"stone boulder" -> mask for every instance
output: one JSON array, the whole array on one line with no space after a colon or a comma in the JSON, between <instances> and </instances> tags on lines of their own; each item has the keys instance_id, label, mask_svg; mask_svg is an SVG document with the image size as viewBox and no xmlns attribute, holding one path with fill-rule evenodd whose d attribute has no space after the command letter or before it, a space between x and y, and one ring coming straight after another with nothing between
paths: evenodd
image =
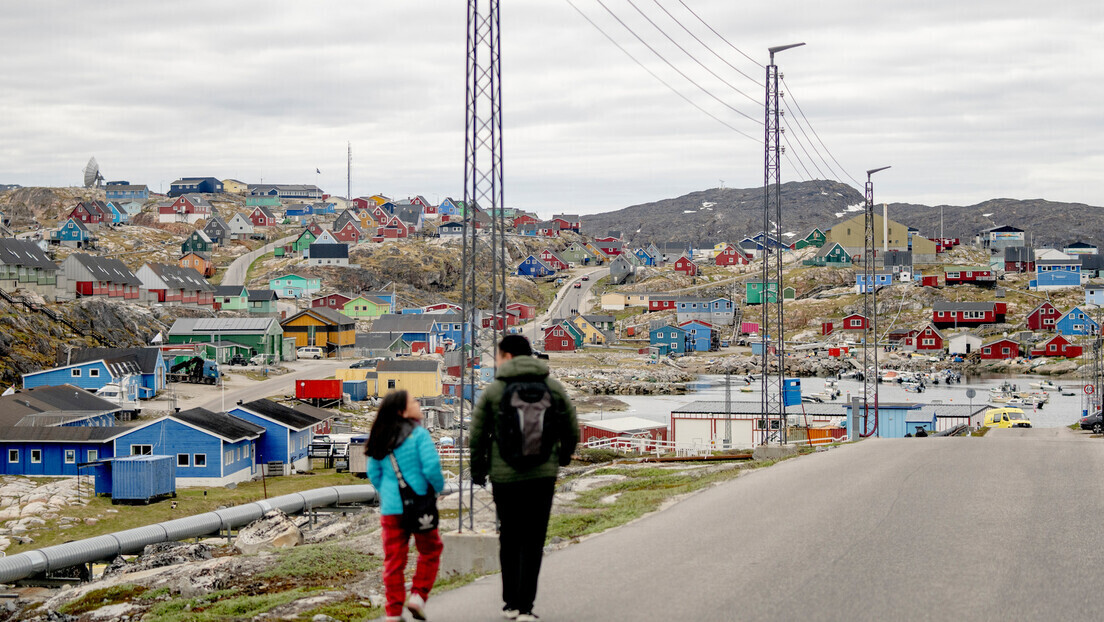
<instances>
[{"instance_id":1,"label":"stone boulder","mask_svg":"<svg viewBox=\"0 0 1104 622\"><path fill-rule=\"evenodd\" d=\"M269 512L260 519L241 529L233 545L236 550L243 554L255 554L260 552L293 547L302 544L304 540L303 532L296 526L295 522L282 511L277 509Z\"/></svg>"},{"instance_id":2,"label":"stone boulder","mask_svg":"<svg viewBox=\"0 0 1104 622\"><path fill-rule=\"evenodd\" d=\"M203 544L188 544L180 542L163 542L147 545L140 556L134 563L127 562L121 557L116 558L104 571L103 576L106 577L185 563L212 559L209 547Z\"/></svg>"}]
</instances>

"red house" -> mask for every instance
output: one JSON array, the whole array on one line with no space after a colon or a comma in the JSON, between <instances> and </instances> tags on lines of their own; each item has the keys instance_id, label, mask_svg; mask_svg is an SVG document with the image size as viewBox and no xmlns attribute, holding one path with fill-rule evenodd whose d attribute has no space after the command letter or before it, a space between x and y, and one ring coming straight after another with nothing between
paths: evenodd
<instances>
[{"instance_id":1,"label":"red house","mask_svg":"<svg viewBox=\"0 0 1104 622\"><path fill-rule=\"evenodd\" d=\"M391 239L403 239L408 237L410 233L409 227L399 218L384 212L385 217L378 221L382 224L378 228L374 240Z\"/></svg>"},{"instance_id":2,"label":"red house","mask_svg":"<svg viewBox=\"0 0 1104 622\"><path fill-rule=\"evenodd\" d=\"M945 284L949 286L963 284L971 284L981 286L991 286L995 285L996 279L992 270L987 268L973 267L965 266L967 267L956 267L950 268L945 271Z\"/></svg>"},{"instance_id":3,"label":"red house","mask_svg":"<svg viewBox=\"0 0 1104 622\"><path fill-rule=\"evenodd\" d=\"M666 441L668 437L668 429L666 424L631 416L593 421L580 421L580 441L589 442L604 439L619 439L612 442L628 450L650 451L654 450L656 445L655 441Z\"/></svg>"},{"instance_id":4,"label":"red house","mask_svg":"<svg viewBox=\"0 0 1104 622\"><path fill-rule=\"evenodd\" d=\"M345 294L335 293L326 296L315 298L311 300L311 307L316 308L323 307L339 311L343 310L344 306L354 298Z\"/></svg>"},{"instance_id":5,"label":"red house","mask_svg":"<svg viewBox=\"0 0 1104 622\"><path fill-rule=\"evenodd\" d=\"M197 195L181 195L171 204L158 206L159 222L186 222L194 224L197 220L210 218L212 211L212 205L204 198Z\"/></svg>"},{"instance_id":6,"label":"red house","mask_svg":"<svg viewBox=\"0 0 1104 622\"><path fill-rule=\"evenodd\" d=\"M256 227L265 227L274 226L277 224L277 220L274 214L265 206L257 206L252 212L249 217L250 222Z\"/></svg>"},{"instance_id":7,"label":"red house","mask_svg":"<svg viewBox=\"0 0 1104 622\"><path fill-rule=\"evenodd\" d=\"M552 220L558 224L561 230L570 230L579 233L581 228L581 218L577 215L557 214L554 215Z\"/></svg>"},{"instance_id":8,"label":"red house","mask_svg":"<svg viewBox=\"0 0 1104 622\"><path fill-rule=\"evenodd\" d=\"M945 338L940 331L933 326L929 324L915 336L910 338L905 338L905 344L908 348L910 339L915 350L920 351L943 351Z\"/></svg>"},{"instance_id":9,"label":"red house","mask_svg":"<svg viewBox=\"0 0 1104 622\"><path fill-rule=\"evenodd\" d=\"M423 307L423 313L455 313L460 314L463 310L461 306L454 303L445 302L441 303L437 303Z\"/></svg>"},{"instance_id":10,"label":"red house","mask_svg":"<svg viewBox=\"0 0 1104 622\"><path fill-rule=\"evenodd\" d=\"M938 275L921 275L921 286L926 287L939 287L938 279Z\"/></svg>"},{"instance_id":11,"label":"red house","mask_svg":"<svg viewBox=\"0 0 1104 622\"><path fill-rule=\"evenodd\" d=\"M557 270L565 270L569 268L569 264L565 261L554 252L548 249L540 251L539 258Z\"/></svg>"},{"instance_id":12,"label":"red house","mask_svg":"<svg viewBox=\"0 0 1104 622\"><path fill-rule=\"evenodd\" d=\"M675 272L679 272L692 277L697 275L699 270L698 266L693 261L683 255L675 262L674 267Z\"/></svg>"},{"instance_id":13,"label":"red house","mask_svg":"<svg viewBox=\"0 0 1104 622\"><path fill-rule=\"evenodd\" d=\"M1038 348L1032 349L1030 353L1032 357L1038 357L1042 356L1075 358L1081 356L1082 352L1082 347L1071 344L1063 335L1056 335L1042 343Z\"/></svg>"},{"instance_id":14,"label":"red house","mask_svg":"<svg viewBox=\"0 0 1104 622\"><path fill-rule=\"evenodd\" d=\"M730 244L721 251L715 256L715 265L720 266L746 265L750 263L750 259L743 251Z\"/></svg>"},{"instance_id":15,"label":"red house","mask_svg":"<svg viewBox=\"0 0 1104 622\"><path fill-rule=\"evenodd\" d=\"M374 199L367 197L360 197L352 199L352 203L356 208L363 209L371 209L378 206Z\"/></svg>"},{"instance_id":16,"label":"red house","mask_svg":"<svg viewBox=\"0 0 1104 622\"><path fill-rule=\"evenodd\" d=\"M980 326L986 324L1002 323L1005 321L1006 303L1002 302L944 302L933 303L933 324L938 328Z\"/></svg>"},{"instance_id":17,"label":"red house","mask_svg":"<svg viewBox=\"0 0 1104 622\"><path fill-rule=\"evenodd\" d=\"M339 241L351 244L355 244L362 240L366 237L364 233L356 223L350 220L341 228L333 232L334 238Z\"/></svg>"},{"instance_id":18,"label":"red house","mask_svg":"<svg viewBox=\"0 0 1104 622\"><path fill-rule=\"evenodd\" d=\"M507 310L516 311L520 320L524 320L533 319L535 316L535 306L523 303L515 302L507 304Z\"/></svg>"},{"instance_id":19,"label":"red house","mask_svg":"<svg viewBox=\"0 0 1104 622\"><path fill-rule=\"evenodd\" d=\"M540 223L539 219L527 214L522 214L524 215L519 216L513 220L513 225L516 229L522 226L522 225Z\"/></svg>"},{"instance_id":20,"label":"red house","mask_svg":"<svg viewBox=\"0 0 1104 622\"><path fill-rule=\"evenodd\" d=\"M1048 301L1041 304L1028 314L1027 319L1027 326L1029 330L1036 331L1054 331L1056 323L1063 314L1050 302Z\"/></svg>"},{"instance_id":21,"label":"red house","mask_svg":"<svg viewBox=\"0 0 1104 622\"><path fill-rule=\"evenodd\" d=\"M648 311L653 312L662 311L676 308L675 296L668 294L653 294L649 296L649 306Z\"/></svg>"},{"instance_id":22,"label":"red house","mask_svg":"<svg viewBox=\"0 0 1104 622\"><path fill-rule=\"evenodd\" d=\"M560 324L548 327L544 332L544 351L575 351L575 341L573 336Z\"/></svg>"},{"instance_id":23,"label":"red house","mask_svg":"<svg viewBox=\"0 0 1104 622\"><path fill-rule=\"evenodd\" d=\"M624 242L616 238L607 237L605 238L596 238L594 245L605 254L611 258L621 254L624 249Z\"/></svg>"},{"instance_id":24,"label":"red house","mask_svg":"<svg viewBox=\"0 0 1104 622\"><path fill-rule=\"evenodd\" d=\"M1006 359L1017 358L1019 355L1019 344L1011 339L1003 338L990 343L982 345L980 352L981 359Z\"/></svg>"},{"instance_id":25,"label":"red house","mask_svg":"<svg viewBox=\"0 0 1104 622\"><path fill-rule=\"evenodd\" d=\"M852 314L843 318L837 328L841 330L862 331L866 330L868 323L867 318L861 314Z\"/></svg>"},{"instance_id":26,"label":"red house","mask_svg":"<svg viewBox=\"0 0 1104 622\"><path fill-rule=\"evenodd\" d=\"M323 229L317 222L312 220L308 225L306 225L305 229L310 231L314 235L316 239L323 233Z\"/></svg>"},{"instance_id":27,"label":"red house","mask_svg":"<svg viewBox=\"0 0 1104 622\"><path fill-rule=\"evenodd\" d=\"M73 218L87 225L92 225L101 224L105 221L103 211L92 201L87 202L81 201L72 209L67 218ZM106 220L111 221L110 213Z\"/></svg>"}]
</instances>

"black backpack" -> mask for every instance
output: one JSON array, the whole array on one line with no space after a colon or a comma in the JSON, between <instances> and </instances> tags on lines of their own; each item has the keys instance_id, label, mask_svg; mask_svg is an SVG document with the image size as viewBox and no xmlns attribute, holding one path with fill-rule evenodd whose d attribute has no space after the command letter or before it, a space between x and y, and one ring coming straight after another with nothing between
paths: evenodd
<instances>
[{"instance_id":1,"label":"black backpack","mask_svg":"<svg viewBox=\"0 0 1104 622\"><path fill-rule=\"evenodd\" d=\"M513 469L526 470L539 466L548 461L558 441L562 451L570 446L566 433L568 425L565 406L557 396L550 391L543 377L511 379L504 389L496 419L494 432L500 455ZM559 455L560 465L570 463L570 453L564 457Z\"/></svg>"}]
</instances>

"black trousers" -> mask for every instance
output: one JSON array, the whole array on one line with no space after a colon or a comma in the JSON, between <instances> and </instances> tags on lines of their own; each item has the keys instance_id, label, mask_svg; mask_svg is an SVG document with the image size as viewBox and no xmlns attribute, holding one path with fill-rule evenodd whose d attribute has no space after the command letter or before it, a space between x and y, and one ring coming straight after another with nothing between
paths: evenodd
<instances>
[{"instance_id":1,"label":"black trousers","mask_svg":"<svg viewBox=\"0 0 1104 622\"><path fill-rule=\"evenodd\" d=\"M522 613L531 613L535 599L544 546L555 488L555 478L542 478L510 483L493 483L492 491L500 526L500 560L504 603L506 608L516 610Z\"/></svg>"}]
</instances>

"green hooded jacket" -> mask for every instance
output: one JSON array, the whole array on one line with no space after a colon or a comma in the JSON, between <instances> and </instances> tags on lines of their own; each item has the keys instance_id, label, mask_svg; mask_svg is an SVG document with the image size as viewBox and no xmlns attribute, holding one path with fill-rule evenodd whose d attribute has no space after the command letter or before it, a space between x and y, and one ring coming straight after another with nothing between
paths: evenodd
<instances>
[{"instance_id":1,"label":"green hooded jacket","mask_svg":"<svg viewBox=\"0 0 1104 622\"><path fill-rule=\"evenodd\" d=\"M561 465L560 456L572 454L578 442L579 432L575 408L562 385L556 380L550 377L547 362L531 356L517 356L504 363L497 371L495 381L486 387L472 414L470 445L473 481L488 476L493 483L507 483L542 478L555 478ZM561 447L558 442L548 461L538 466L522 471L515 469L502 458L493 434L496 418L500 412L500 402L509 381L522 378L543 379L555 401L561 402L568 419L569 429L573 431L570 447Z\"/></svg>"}]
</instances>

